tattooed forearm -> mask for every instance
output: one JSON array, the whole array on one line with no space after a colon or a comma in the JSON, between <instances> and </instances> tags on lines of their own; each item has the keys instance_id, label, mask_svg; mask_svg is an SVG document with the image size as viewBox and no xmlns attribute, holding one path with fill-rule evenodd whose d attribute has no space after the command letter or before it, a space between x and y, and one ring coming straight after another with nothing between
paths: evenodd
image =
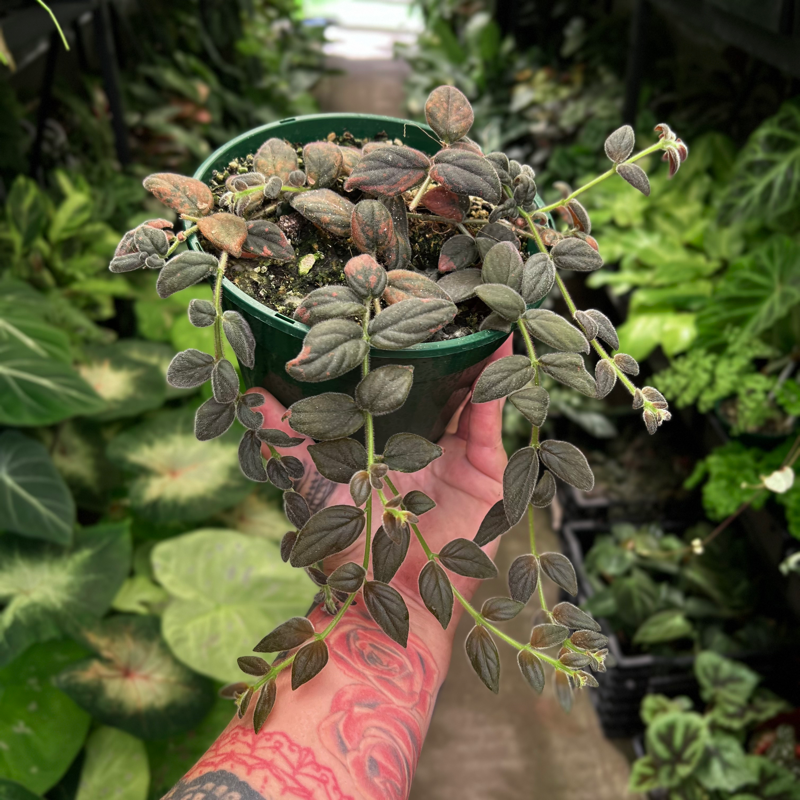
<instances>
[{"instance_id":1,"label":"tattooed forearm","mask_svg":"<svg viewBox=\"0 0 800 800\"><path fill-rule=\"evenodd\" d=\"M304 496L312 514L315 513L325 507L327 501L336 489L336 484L322 476L314 470L307 470L305 475L299 482L295 488L297 492Z\"/></svg>"},{"instance_id":2,"label":"tattooed forearm","mask_svg":"<svg viewBox=\"0 0 800 800\"><path fill-rule=\"evenodd\" d=\"M255 791L247 784L228 771L221 770L219 771L209 772L191 780L183 779L175 786L163 800L266 800L263 795Z\"/></svg>"}]
</instances>

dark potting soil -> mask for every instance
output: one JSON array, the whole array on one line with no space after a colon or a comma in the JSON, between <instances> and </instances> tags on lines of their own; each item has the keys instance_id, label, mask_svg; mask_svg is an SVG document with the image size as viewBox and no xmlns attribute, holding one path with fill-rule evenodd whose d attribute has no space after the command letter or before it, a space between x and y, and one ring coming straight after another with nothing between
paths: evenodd
<instances>
[{"instance_id":1,"label":"dark potting soil","mask_svg":"<svg viewBox=\"0 0 800 800\"><path fill-rule=\"evenodd\" d=\"M345 283L344 267L348 260L360 254L351 238L338 237L321 230L292 209L290 203L280 200L274 214L264 214L271 205L268 201L253 213L247 215L247 219L265 218L276 222L290 241L297 256L295 261L289 262L266 259L229 258L226 275L239 289L275 311L290 317L306 295L314 289L324 286ZM453 227L447 224L409 218L409 237L412 249L412 262L410 268L436 280L439 254L443 243L455 233ZM474 298L458 304L458 312L453 322L432 337L431 342L459 338L476 332L489 311L481 300ZM226 191L225 182L230 175L252 172L253 158L252 154L246 157L232 160L224 171L214 171L210 184L218 208L220 198ZM474 219L486 219L492 207L474 197L468 216ZM362 146L369 140L358 140L346 132L341 136L329 135L326 140L342 145ZM301 170L303 166L302 145L295 145ZM355 192L346 196L355 204L364 196ZM220 255L211 244L203 240L204 250ZM388 141L386 134L378 134L372 141ZM337 182L339 190L346 178L340 177ZM394 140L393 144L402 144L401 140Z\"/></svg>"}]
</instances>

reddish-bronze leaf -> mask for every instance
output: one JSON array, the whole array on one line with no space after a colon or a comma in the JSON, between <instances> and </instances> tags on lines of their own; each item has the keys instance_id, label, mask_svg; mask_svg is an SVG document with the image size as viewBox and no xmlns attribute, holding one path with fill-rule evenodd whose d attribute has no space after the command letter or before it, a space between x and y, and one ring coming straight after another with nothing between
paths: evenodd
<instances>
[{"instance_id":1,"label":"reddish-bronze leaf","mask_svg":"<svg viewBox=\"0 0 800 800\"><path fill-rule=\"evenodd\" d=\"M384 299L389 305L413 298L429 299L433 298L437 299L450 300L450 296L432 280L420 273L404 270L396 269L388 272L388 285L384 293Z\"/></svg>"},{"instance_id":2,"label":"reddish-bronze leaf","mask_svg":"<svg viewBox=\"0 0 800 800\"><path fill-rule=\"evenodd\" d=\"M237 257L241 256L243 246L248 234L248 228L244 219L233 214L225 212L219 212L210 216L201 218L197 224L200 232L212 245Z\"/></svg>"},{"instance_id":3,"label":"reddish-bronze leaf","mask_svg":"<svg viewBox=\"0 0 800 800\"><path fill-rule=\"evenodd\" d=\"M379 250L387 249L391 247L394 236L394 227L390 211L383 204L376 200L362 200L354 208L351 223L352 238L358 249L363 253L375 254Z\"/></svg>"},{"instance_id":4,"label":"reddish-bronze leaf","mask_svg":"<svg viewBox=\"0 0 800 800\"><path fill-rule=\"evenodd\" d=\"M304 217L322 229L338 236L348 237L351 232L351 219L354 208L353 203L330 189L321 189L298 193L291 201L291 205Z\"/></svg>"},{"instance_id":5,"label":"reddish-bronze leaf","mask_svg":"<svg viewBox=\"0 0 800 800\"><path fill-rule=\"evenodd\" d=\"M242 257L249 258L268 258L285 261L295 259L295 254L291 244L283 232L276 224L262 220L251 220L246 223L247 227L247 235L242 248Z\"/></svg>"},{"instance_id":6,"label":"reddish-bronze leaf","mask_svg":"<svg viewBox=\"0 0 800 800\"><path fill-rule=\"evenodd\" d=\"M272 138L263 143L254 156L254 169L267 177L277 174L285 184L291 172L298 170L298 161L295 149L281 139Z\"/></svg>"},{"instance_id":7,"label":"reddish-bronze leaf","mask_svg":"<svg viewBox=\"0 0 800 800\"><path fill-rule=\"evenodd\" d=\"M362 158L362 150L358 148L353 147L339 146L343 157L343 162L341 170L341 174L349 177Z\"/></svg>"},{"instance_id":8,"label":"reddish-bronze leaf","mask_svg":"<svg viewBox=\"0 0 800 800\"><path fill-rule=\"evenodd\" d=\"M344 185L345 190L349 192L358 189L374 194L389 197L399 195L419 184L425 179L430 163L429 158L423 153L412 148L393 145L386 145L373 150L365 154Z\"/></svg>"},{"instance_id":9,"label":"reddish-bronze leaf","mask_svg":"<svg viewBox=\"0 0 800 800\"><path fill-rule=\"evenodd\" d=\"M343 156L339 147L331 142L313 142L305 145L303 152L304 164L308 185L318 188L326 188L333 186L343 166Z\"/></svg>"},{"instance_id":10,"label":"reddish-bronze leaf","mask_svg":"<svg viewBox=\"0 0 800 800\"><path fill-rule=\"evenodd\" d=\"M443 245L438 262L438 268L440 273L447 273L468 267L477 260L478 252L475 239L467 234L458 234L448 239Z\"/></svg>"},{"instance_id":11,"label":"reddish-bronze leaf","mask_svg":"<svg viewBox=\"0 0 800 800\"><path fill-rule=\"evenodd\" d=\"M344 272L349 285L359 296L366 298L370 297L377 298L383 294L387 281L387 272L371 255L363 254L349 260L345 266Z\"/></svg>"},{"instance_id":12,"label":"reddish-bronze leaf","mask_svg":"<svg viewBox=\"0 0 800 800\"><path fill-rule=\"evenodd\" d=\"M172 173L158 173L148 176L144 181L143 186L165 205L180 214L191 216L204 216L210 214L214 207L214 198L208 186L199 180Z\"/></svg>"},{"instance_id":13,"label":"reddish-bronze leaf","mask_svg":"<svg viewBox=\"0 0 800 800\"><path fill-rule=\"evenodd\" d=\"M450 149L455 150L463 150L483 156L484 154L480 146L475 142L468 138L464 138L449 145Z\"/></svg>"},{"instance_id":14,"label":"reddish-bronze leaf","mask_svg":"<svg viewBox=\"0 0 800 800\"><path fill-rule=\"evenodd\" d=\"M462 222L469 208L469 203L468 198L461 197L441 185L430 190L423 196L422 203L434 214L445 217L456 222Z\"/></svg>"},{"instance_id":15,"label":"reddish-bronze leaf","mask_svg":"<svg viewBox=\"0 0 800 800\"><path fill-rule=\"evenodd\" d=\"M446 143L454 142L466 136L472 126L474 119L474 114L471 105L465 95L455 87L446 85L434 89L428 97L425 106L425 114L428 123L439 138Z\"/></svg>"},{"instance_id":16,"label":"reddish-bronze leaf","mask_svg":"<svg viewBox=\"0 0 800 800\"><path fill-rule=\"evenodd\" d=\"M500 180L492 164L483 157L468 151L447 149L439 152L435 157L429 176L437 183L457 194L476 196L486 200L491 203L498 203L502 195Z\"/></svg>"}]
</instances>

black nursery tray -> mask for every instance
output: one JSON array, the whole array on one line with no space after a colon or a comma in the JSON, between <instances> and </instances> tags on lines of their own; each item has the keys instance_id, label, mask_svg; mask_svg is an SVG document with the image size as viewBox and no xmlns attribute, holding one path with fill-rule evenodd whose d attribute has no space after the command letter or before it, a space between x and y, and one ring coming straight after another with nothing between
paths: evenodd
<instances>
[{"instance_id":1,"label":"black nursery tray","mask_svg":"<svg viewBox=\"0 0 800 800\"><path fill-rule=\"evenodd\" d=\"M644 727L639 714L642 699L649 694L663 694L668 696L687 695L699 702L698 686L693 671L695 657L691 655L665 656L626 653L618 637L604 618L599 618L599 622L605 635L609 638L608 648L616 663L606 673L596 675L600 686L590 693L607 738L629 738L643 731ZM729 656L742 662L763 676L765 685L782 695L789 697L797 694L797 675L800 670L800 654L796 651L744 652ZM579 587L578 602L583 602L594 594L584 566L584 556L598 534L607 533L611 526L607 523L592 521L566 523L562 529L565 551L576 569ZM674 530L678 527L674 524L662 526ZM764 569L772 569L766 563Z\"/></svg>"}]
</instances>

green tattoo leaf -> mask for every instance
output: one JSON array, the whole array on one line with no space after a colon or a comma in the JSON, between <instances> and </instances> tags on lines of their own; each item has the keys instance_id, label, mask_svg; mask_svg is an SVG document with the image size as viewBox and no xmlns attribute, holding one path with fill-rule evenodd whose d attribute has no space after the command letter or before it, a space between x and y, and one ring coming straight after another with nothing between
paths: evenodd
<instances>
[{"instance_id":1,"label":"green tattoo leaf","mask_svg":"<svg viewBox=\"0 0 800 800\"><path fill-rule=\"evenodd\" d=\"M646 736L647 753L658 763L658 778L661 785L668 787L675 786L694 771L703 755L709 736L708 728L700 715L693 712L673 712L657 716L647 729Z\"/></svg>"}]
</instances>

